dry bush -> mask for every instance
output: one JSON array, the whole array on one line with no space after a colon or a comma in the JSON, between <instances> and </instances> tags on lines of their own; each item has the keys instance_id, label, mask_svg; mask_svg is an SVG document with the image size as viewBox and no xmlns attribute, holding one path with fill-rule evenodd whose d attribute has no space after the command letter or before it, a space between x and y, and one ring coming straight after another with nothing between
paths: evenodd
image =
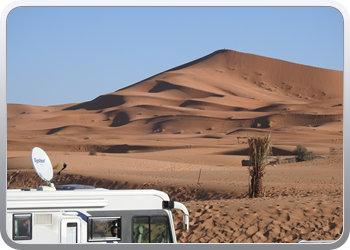
<instances>
[{"instance_id":1,"label":"dry bush","mask_svg":"<svg viewBox=\"0 0 350 250\"><path fill-rule=\"evenodd\" d=\"M98 155L97 154L96 150L92 148L91 150L90 148L89 155L94 156Z\"/></svg>"},{"instance_id":2,"label":"dry bush","mask_svg":"<svg viewBox=\"0 0 350 250\"><path fill-rule=\"evenodd\" d=\"M300 145L297 145L296 149L293 152L293 153L296 157L296 161L298 162L303 161L307 161L315 159L315 156L312 151L308 151L307 148L304 147Z\"/></svg>"}]
</instances>

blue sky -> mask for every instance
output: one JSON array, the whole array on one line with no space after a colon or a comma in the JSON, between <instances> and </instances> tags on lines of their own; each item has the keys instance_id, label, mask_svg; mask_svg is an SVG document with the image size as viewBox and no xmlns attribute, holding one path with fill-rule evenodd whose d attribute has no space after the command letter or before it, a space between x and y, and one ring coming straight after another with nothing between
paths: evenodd
<instances>
[{"instance_id":1,"label":"blue sky","mask_svg":"<svg viewBox=\"0 0 350 250\"><path fill-rule=\"evenodd\" d=\"M20 7L10 12L7 21L7 102L46 106L70 103L77 103L91 100L100 95L112 92L169 69L201 57L223 48L270 57L307 65L343 71L343 20L340 12L330 7Z\"/></svg>"}]
</instances>

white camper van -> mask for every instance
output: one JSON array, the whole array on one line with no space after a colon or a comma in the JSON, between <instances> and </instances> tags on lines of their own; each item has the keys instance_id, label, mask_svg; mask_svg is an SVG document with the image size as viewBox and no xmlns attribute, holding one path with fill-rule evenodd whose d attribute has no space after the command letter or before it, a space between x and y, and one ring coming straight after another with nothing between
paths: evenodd
<instances>
[{"instance_id":1,"label":"white camper van","mask_svg":"<svg viewBox=\"0 0 350 250\"><path fill-rule=\"evenodd\" d=\"M52 178L52 168L50 160L44 151L37 147L32 150L32 160L34 167L41 178L46 181L47 185L33 189L21 189L7 190L7 233L12 240L18 243L45 243L149 243L176 243L176 237L171 209L181 209L184 214L184 225L187 230L189 226L189 214L187 208L179 202L171 201L166 193L155 190L110 190L83 185L59 185L55 187L51 182ZM67 166L65 166L58 174Z\"/></svg>"}]
</instances>

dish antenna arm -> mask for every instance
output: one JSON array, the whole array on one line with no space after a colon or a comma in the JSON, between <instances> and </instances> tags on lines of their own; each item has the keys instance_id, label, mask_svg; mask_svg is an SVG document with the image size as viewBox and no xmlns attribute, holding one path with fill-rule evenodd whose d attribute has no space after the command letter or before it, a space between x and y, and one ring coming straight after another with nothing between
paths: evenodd
<instances>
[{"instance_id":1,"label":"dish antenna arm","mask_svg":"<svg viewBox=\"0 0 350 250\"><path fill-rule=\"evenodd\" d=\"M47 185L49 186L51 185L49 185L54 178L59 175L60 175L63 170L66 169L67 165L65 162L63 165L63 167L55 176L54 175L50 181L48 181Z\"/></svg>"}]
</instances>

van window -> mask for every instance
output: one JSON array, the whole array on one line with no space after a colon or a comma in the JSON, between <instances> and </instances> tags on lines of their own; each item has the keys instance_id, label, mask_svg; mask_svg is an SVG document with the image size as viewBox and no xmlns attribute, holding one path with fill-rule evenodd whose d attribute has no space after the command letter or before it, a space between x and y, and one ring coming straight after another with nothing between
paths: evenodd
<instances>
[{"instance_id":1,"label":"van window","mask_svg":"<svg viewBox=\"0 0 350 250\"><path fill-rule=\"evenodd\" d=\"M30 214L13 214L13 240L31 240L32 238L32 215Z\"/></svg>"},{"instance_id":2,"label":"van window","mask_svg":"<svg viewBox=\"0 0 350 250\"><path fill-rule=\"evenodd\" d=\"M170 233L170 229L169 220L167 216L138 216L133 218L133 242L136 243L173 243L172 238Z\"/></svg>"},{"instance_id":3,"label":"van window","mask_svg":"<svg viewBox=\"0 0 350 250\"><path fill-rule=\"evenodd\" d=\"M78 223L74 222L70 222L72 223L67 223L66 234L66 239L67 243L77 243L78 241Z\"/></svg>"},{"instance_id":4,"label":"van window","mask_svg":"<svg viewBox=\"0 0 350 250\"><path fill-rule=\"evenodd\" d=\"M107 241L120 240L121 238L121 218L119 217L90 217L88 221L89 235L89 241Z\"/></svg>"}]
</instances>

